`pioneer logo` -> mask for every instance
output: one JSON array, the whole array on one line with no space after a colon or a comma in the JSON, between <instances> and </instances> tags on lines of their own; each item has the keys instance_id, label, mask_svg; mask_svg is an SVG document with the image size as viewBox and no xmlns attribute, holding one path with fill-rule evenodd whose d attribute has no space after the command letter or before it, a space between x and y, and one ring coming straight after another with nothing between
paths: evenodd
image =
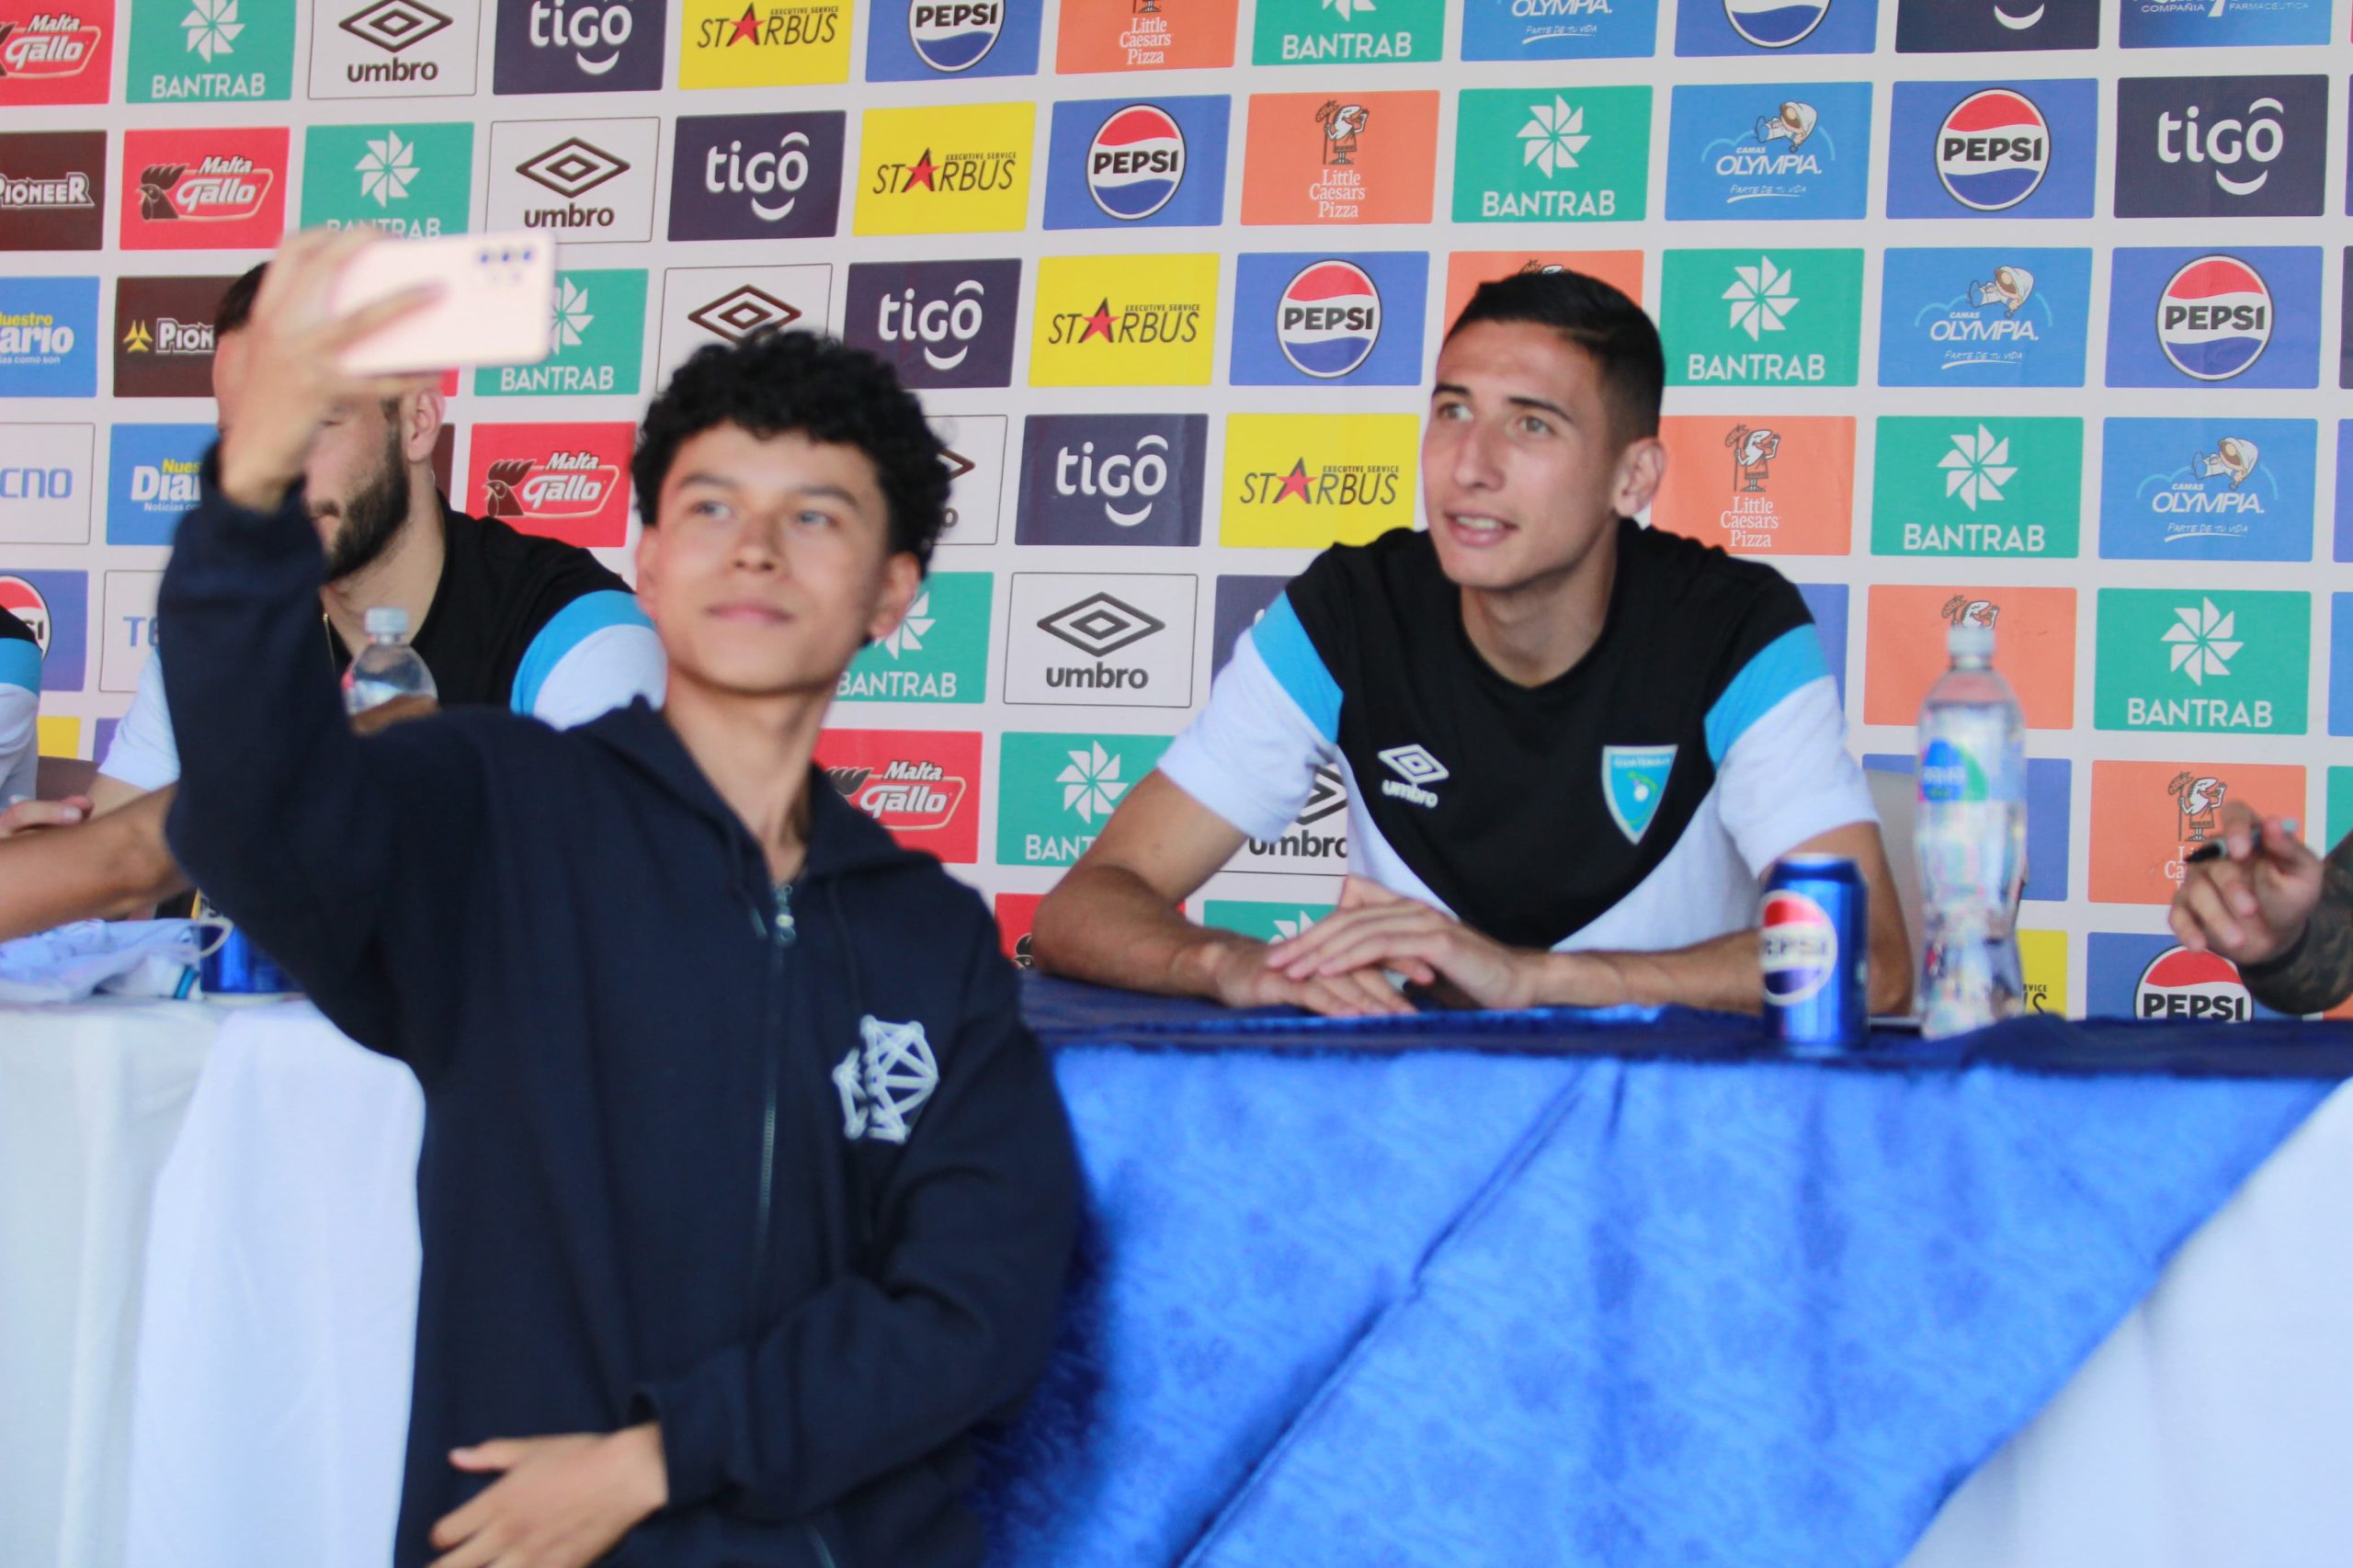
<instances>
[{"instance_id":1,"label":"pioneer logo","mask_svg":"<svg viewBox=\"0 0 2353 1568\"><path fill-rule=\"evenodd\" d=\"M89 175L78 172L45 178L17 178L0 172L0 210L15 211L86 210L96 206Z\"/></svg>"}]
</instances>

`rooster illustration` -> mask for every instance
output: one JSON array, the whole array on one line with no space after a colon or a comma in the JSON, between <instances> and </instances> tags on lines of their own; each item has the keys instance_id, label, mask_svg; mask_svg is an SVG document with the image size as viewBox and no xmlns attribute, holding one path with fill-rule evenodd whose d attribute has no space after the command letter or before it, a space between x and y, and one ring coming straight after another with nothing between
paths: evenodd
<instances>
[{"instance_id":1,"label":"rooster illustration","mask_svg":"<svg viewBox=\"0 0 2353 1568\"><path fill-rule=\"evenodd\" d=\"M142 170L138 183L142 220L153 222L173 221L181 216L169 199L169 193L186 173L187 164L151 165Z\"/></svg>"},{"instance_id":2,"label":"rooster illustration","mask_svg":"<svg viewBox=\"0 0 2353 1568\"><path fill-rule=\"evenodd\" d=\"M511 459L492 462L487 469L484 484L487 517L499 518L525 516L526 509L516 487L531 471L534 465L529 459Z\"/></svg>"}]
</instances>

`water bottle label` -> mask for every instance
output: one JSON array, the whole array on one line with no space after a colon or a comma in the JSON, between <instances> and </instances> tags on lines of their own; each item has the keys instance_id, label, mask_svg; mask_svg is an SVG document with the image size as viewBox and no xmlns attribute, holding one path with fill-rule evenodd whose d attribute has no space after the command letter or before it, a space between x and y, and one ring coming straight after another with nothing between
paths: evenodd
<instances>
[{"instance_id":1,"label":"water bottle label","mask_svg":"<svg viewBox=\"0 0 2353 1568\"><path fill-rule=\"evenodd\" d=\"M1759 926L1759 951L1766 1004L1775 1006L1789 1006L1811 999L1829 983L1837 971L1839 941L1836 926L1818 902L1803 893L1785 889L1771 893L1765 901Z\"/></svg>"},{"instance_id":2,"label":"water bottle label","mask_svg":"<svg viewBox=\"0 0 2353 1568\"><path fill-rule=\"evenodd\" d=\"M1990 798L1988 780L1983 767L1972 755L1950 741L1940 737L1931 742L1921 757L1919 772L1919 801L1929 803L1983 801Z\"/></svg>"}]
</instances>

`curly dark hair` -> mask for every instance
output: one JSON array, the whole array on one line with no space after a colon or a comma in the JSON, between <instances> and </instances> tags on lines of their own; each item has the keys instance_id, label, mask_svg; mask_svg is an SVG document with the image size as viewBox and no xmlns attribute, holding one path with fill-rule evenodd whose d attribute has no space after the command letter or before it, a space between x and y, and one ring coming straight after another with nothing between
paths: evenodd
<instances>
[{"instance_id":1,"label":"curly dark hair","mask_svg":"<svg viewBox=\"0 0 2353 1568\"><path fill-rule=\"evenodd\" d=\"M950 473L918 399L900 386L894 370L879 358L835 339L808 331L763 328L731 345L706 345L680 366L643 415L631 472L643 525L655 526L659 491L683 443L704 431L731 423L763 439L797 431L813 441L854 447L872 461L887 506L890 550L915 555L926 567L947 519Z\"/></svg>"}]
</instances>

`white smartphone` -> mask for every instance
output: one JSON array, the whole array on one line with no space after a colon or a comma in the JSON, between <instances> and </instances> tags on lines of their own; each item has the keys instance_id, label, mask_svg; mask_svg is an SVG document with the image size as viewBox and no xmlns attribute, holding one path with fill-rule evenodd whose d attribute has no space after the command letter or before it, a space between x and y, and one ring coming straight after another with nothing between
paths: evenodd
<instances>
[{"instance_id":1,"label":"white smartphone","mask_svg":"<svg viewBox=\"0 0 2353 1568\"><path fill-rule=\"evenodd\" d=\"M333 306L340 314L424 283L438 284L442 292L434 302L353 344L342 354L342 368L353 374L402 374L464 368L528 365L545 359L550 353L555 281L554 242L546 236L519 232L415 240L386 238L358 251L337 277Z\"/></svg>"}]
</instances>

